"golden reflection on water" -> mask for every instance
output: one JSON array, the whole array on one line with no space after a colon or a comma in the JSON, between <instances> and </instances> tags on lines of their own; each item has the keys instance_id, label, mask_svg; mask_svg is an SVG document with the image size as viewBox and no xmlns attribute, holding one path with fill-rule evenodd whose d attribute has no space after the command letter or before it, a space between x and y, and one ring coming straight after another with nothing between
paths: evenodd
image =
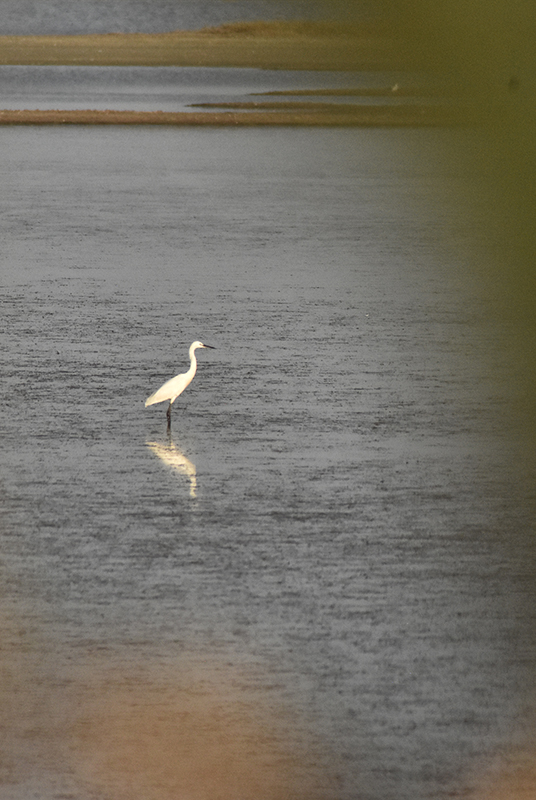
<instances>
[{"instance_id":1,"label":"golden reflection on water","mask_svg":"<svg viewBox=\"0 0 536 800\"><path fill-rule=\"evenodd\" d=\"M71 765L80 779L113 800L147 800L232 800L251 798L257 800L318 800L331 796L330 783L322 774L318 754L311 751L311 737L298 735L296 720L289 710L267 707L262 692L249 693L240 686L241 674L223 663L202 661L197 664L177 664L169 669L148 665L100 671L98 664L92 665L79 685L85 687L81 697L71 699L79 711L68 732Z\"/></svg>"},{"instance_id":2,"label":"golden reflection on water","mask_svg":"<svg viewBox=\"0 0 536 800\"><path fill-rule=\"evenodd\" d=\"M327 800L334 780L327 777L324 748L300 720L289 702L273 695L270 672L261 665L232 665L232 652L221 658L202 652L171 652L154 659L150 648L133 643L125 648L103 645L101 654L89 647L75 659L48 643L16 614L0 615L0 678L0 796L8 798L11 786L27 787L14 795L18 799L38 785L42 797L104 797L108 800L263 800Z\"/></svg>"},{"instance_id":3,"label":"golden reflection on water","mask_svg":"<svg viewBox=\"0 0 536 800\"><path fill-rule=\"evenodd\" d=\"M264 665L242 663L230 653L218 657L205 650L151 655L152 646L133 643L124 647L102 645L100 654L90 646L76 659L39 635L40 621L37 615L19 615L12 609L0 615L0 676L0 796L7 798L12 787L29 787L26 796L17 791L13 797L32 796L55 797L102 797L108 800L314 800L337 800L342 764L282 695L272 692L273 676ZM495 758L474 759L463 795L468 800L533 800L536 777L534 703L526 700L527 740L499 749ZM353 798L373 796L357 779Z\"/></svg>"},{"instance_id":4,"label":"golden reflection on water","mask_svg":"<svg viewBox=\"0 0 536 800\"><path fill-rule=\"evenodd\" d=\"M168 466L181 475L188 478L190 485L189 493L191 498L197 498L197 488L196 467L181 451L171 440L165 444L154 442L146 442L147 447Z\"/></svg>"}]
</instances>

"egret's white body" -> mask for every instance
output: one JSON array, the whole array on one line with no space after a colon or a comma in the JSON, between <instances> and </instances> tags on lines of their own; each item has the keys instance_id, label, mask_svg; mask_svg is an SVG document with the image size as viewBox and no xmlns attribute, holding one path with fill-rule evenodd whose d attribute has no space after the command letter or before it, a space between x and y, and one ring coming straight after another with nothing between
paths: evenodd
<instances>
[{"instance_id":1,"label":"egret's white body","mask_svg":"<svg viewBox=\"0 0 536 800\"><path fill-rule=\"evenodd\" d=\"M194 378L197 368L197 361L195 355L195 350L199 348L205 348L214 349L211 345L206 345L199 341L194 341L189 348L190 368L186 373L182 373L169 380L165 383L144 402L146 407L169 399L169 404L167 412L168 424L168 429L170 428L171 410L171 406L178 396L184 391Z\"/></svg>"}]
</instances>

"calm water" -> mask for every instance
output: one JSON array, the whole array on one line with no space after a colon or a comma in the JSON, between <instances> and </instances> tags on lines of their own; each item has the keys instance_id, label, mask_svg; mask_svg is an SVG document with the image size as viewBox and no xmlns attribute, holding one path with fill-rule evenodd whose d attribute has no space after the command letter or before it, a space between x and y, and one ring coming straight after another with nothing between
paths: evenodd
<instances>
[{"instance_id":1,"label":"calm water","mask_svg":"<svg viewBox=\"0 0 536 800\"><path fill-rule=\"evenodd\" d=\"M320 797L331 800L440 800L464 796L497 749L516 740L530 691L535 656L531 617L534 553L518 454L503 432L509 373L471 273L467 207L453 201L459 176L441 160L450 138L467 134L438 131L85 128L1 128L2 230L1 577L2 615L2 800L236 798ZM218 349L200 351L195 381L174 406L172 436L166 437L164 405L144 409L145 397L185 367L189 343L198 337ZM449 191L439 193L438 171Z\"/></svg>"},{"instance_id":2,"label":"calm water","mask_svg":"<svg viewBox=\"0 0 536 800\"><path fill-rule=\"evenodd\" d=\"M345 0L330 0L329 5L322 0L219 0L97 0L40 0L38 4L31 0L0 0L0 33L17 35L102 33L113 32L158 32L182 29L195 29L236 21L266 19L334 19L351 20L378 13L381 7L377 0L373 4L368 0L350 4Z\"/></svg>"},{"instance_id":3,"label":"calm water","mask_svg":"<svg viewBox=\"0 0 536 800\"><path fill-rule=\"evenodd\" d=\"M152 111L192 111L192 104L205 103L281 100L299 100L353 103L392 103L407 102L407 98L365 98L348 96L334 97L261 97L264 92L295 90L348 89L365 87L384 88L400 83L404 85L422 83L422 77L394 73L370 73L267 70L243 68L152 67L89 67L12 65L0 67L0 108L19 109L102 109Z\"/></svg>"}]
</instances>

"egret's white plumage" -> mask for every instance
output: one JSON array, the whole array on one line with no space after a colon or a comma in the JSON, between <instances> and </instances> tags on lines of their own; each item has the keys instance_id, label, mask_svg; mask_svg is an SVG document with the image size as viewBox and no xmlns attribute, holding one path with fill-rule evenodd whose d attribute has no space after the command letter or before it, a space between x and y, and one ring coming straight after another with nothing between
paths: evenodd
<instances>
[{"instance_id":1,"label":"egret's white plumage","mask_svg":"<svg viewBox=\"0 0 536 800\"><path fill-rule=\"evenodd\" d=\"M202 348L216 349L209 345L206 345L199 341L194 341L189 348L190 368L186 373L179 374L165 383L144 402L146 407L169 399L169 406L167 411L168 425L168 429L170 428L171 410L171 405L176 399L187 387L191 382L196 373L197 365L197 361L195 355L195 349Z\"/></svg>"}]
</instances>

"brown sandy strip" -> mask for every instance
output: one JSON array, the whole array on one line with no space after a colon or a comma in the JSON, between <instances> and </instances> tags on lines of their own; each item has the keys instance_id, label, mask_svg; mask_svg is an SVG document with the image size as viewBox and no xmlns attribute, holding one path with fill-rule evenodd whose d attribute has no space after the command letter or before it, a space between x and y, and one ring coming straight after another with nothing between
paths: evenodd
<instances>
[{"instance_id":1,"label":"brown sandy strip","mask_svg":"<svg viewBox=\"0 0 536 800\"><path fill-rule=\"evenodd\" d=\"M225 67L251 67L267 69L308 70L400 69L407 59L400 46L388 38L363 36L334 36L315 34L308 29L308 35L296 35L291 26L285 36L285 26L273 27L265 24L248 28L249 34L244 33L243 25L230 26L226 29L210 29L203 31L181 31L157 34L103 34L56 36L0 36L0 64L75 65L200 66Z\"/></svg>"},{"instance_id":2,"label":"brown sandy strip","mask_svg":"<svg viewBox=\"0 0 536 800\"><path fill-rule=\"evenodd\" d=\"M259 20L255 22L236 22L195 31L179 30L162 33L114 33L61 36L0 36L0 64L65 64L162 66L253 67L264 69L347 69L374 70L416 68L414 47L409 50L397 27L375 22L354 24L330 22L284 21Z\"/></svg>"},{"instance_id":3,"label":"brown sandy strip","mask_svg":"<svg viewBox=\"0 0 536 800\"><path fill-rule=\"evenodd\" d=\"M204 108L234 110L277 110L281 111L292 110L298 110L315 111L332 114L351 113L353 114L360 113L361 109L358 110L356 105L350 104L334 104L318 102L295 102L289 101L257 102L241 101L243 102L195 103L190 104L189 107L194 108Z\"/></svg>"},{"instance_id":4,"label":"brown sandy strip","mask_svg":"<svg viewBox=\"0 0 536 800\"><path fill-rule=\"evenodd\" d=\"M370 97L413 97L424 96L428 97L437 94L433 89L427 88L426 89L414 87L399 87L395 85L394 87L371 87L336 89L318 89L296 90L278 90L262 92L252 92L249 96L325 96Z\"/></svg>"},{"instance_id":5,"label":"brown sandy strip","mask_svg":"<svg viewBox=\"0 0 536 800\"><path fill-rule=\"evenodd\" d=\"M331 108L325 111L306 110L302 111L262 111L242 112L238 111L208 112L153 112L98 110L0 110L0 125L32 125L63 124L96 125L174 125L253 126L280 125L303 126L361 126L366 127L423 126L439 126L471 122L454 109L442 107L410 106L387 107L383 106L358 107L350 113Z\"/></svg>"}]
</instances>

